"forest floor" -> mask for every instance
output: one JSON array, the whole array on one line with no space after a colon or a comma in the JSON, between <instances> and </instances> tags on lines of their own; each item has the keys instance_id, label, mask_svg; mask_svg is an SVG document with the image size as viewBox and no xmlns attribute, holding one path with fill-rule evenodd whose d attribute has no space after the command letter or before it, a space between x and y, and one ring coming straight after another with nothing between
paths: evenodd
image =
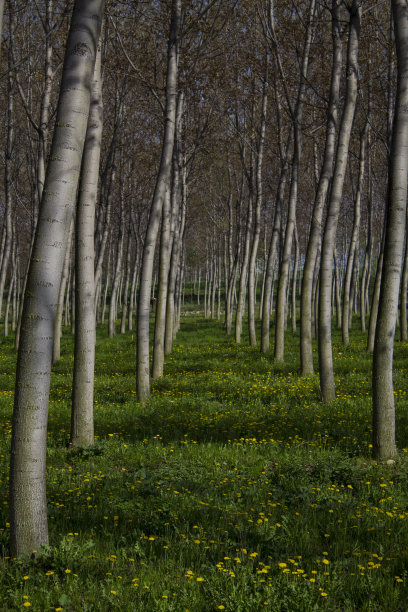
<instances>
[{"instance_id":1,"label":"forest floor","mask_svg":"<svg viewBox=\"0 0 408 612\"><path fill-rule=\"evenodd\" d=\"M15 361L11 338L0 342L0 610L121 611L257 612L261 610L296 612L326 611L404 611L408 609L408 379L407 344L396 344L394 381L397 411L397 432L400 457L393 465L380 465L370 460L371 412L371 357L365 353L365 338L354 329L349 348L342 347L339 335L333 335L337 398L329 407L320 404L318 376L299 377L298 337L287 334L286 363L279 364L243 343L239 346L226 337L221 323L185 315L174 349L165 366L165 375L153 385L152 399L144 409L135 400L135 337L131 332L108 341L103 330L98 333L95 396L96 444L89 448L69 449L70 400L72 380L73 348L71 336L64 335L62 360L54 367L49 417L48 482L50 550L31 559L17 561L8 557L8 463Z\"/></svg>"}]
</instances>

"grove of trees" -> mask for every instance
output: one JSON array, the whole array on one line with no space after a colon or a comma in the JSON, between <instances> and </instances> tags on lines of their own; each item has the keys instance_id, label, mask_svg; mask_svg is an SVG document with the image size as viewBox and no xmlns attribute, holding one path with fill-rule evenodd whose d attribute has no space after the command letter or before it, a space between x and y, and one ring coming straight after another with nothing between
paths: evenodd
<instances>
[{"instance_id":1,"label":"grove of trees","mask_svg":"<svg viewBox=\"0 0 408 612\"><path fill-rule=\"evenodd\" d=\"M242 343L243 325L247 320L250 345L285 361L285 333L300 334L300 373L307 378L317 369L321 388L315 390L328 409L336 396L332 341L333 326L341 327L343 343L347 347L353 318L366 335L368 351L373 353L373 458L392 461L397 457L392 369L394 340L407 341L408 247L406 234L408 153L408 0L160 0L149 2L134 0L10 0L0 3L2 38L0 83L3 163L0 205L0 315L5 336L13 332L18 353L12 433L10 492L12 555L26 554L48 544L45 464L51 366L60 359L61 327L70 325L75 338L71 433L71 445L93 445L93 385L96 326L108 324L109 336L135 330L135 387L140 404L149 402L152 379L161 377L179 327L184 302L225 323L225 333Z\"/></svg>"}]
</instances>

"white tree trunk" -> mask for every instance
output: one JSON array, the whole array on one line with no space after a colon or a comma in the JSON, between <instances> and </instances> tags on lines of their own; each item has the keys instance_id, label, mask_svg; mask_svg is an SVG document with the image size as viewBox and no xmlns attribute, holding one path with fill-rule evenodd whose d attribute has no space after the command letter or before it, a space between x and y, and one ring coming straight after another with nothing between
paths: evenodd
<instances>
[{"instance_id":1,"label":"white tree trunk","mask_svg":"<svg viewBox=\"0 0 408 612\"><path fill-rule=\"evenodd\" d=\"M48 543L45 458L46 453L48 405L55 315L59 286L67 245L67 236L75 202L89 110L91 87L104 3L103 0L77 0L74 6L66 50L54 134L28 276L18 357L12 431L12 441L10 475L10 540L12 556L29 554Z\"/></svg>"},{"instance_id":2,"label":"white tree trunk","mask_svg":"<svg viewBox=\"0 0 408 612\"><path fill-rule=\"evenodd\" d=\"M328 206L326 222L322 246L319 287L319 327L318 343L320 386L322 400L327 403L335 399L335 390L332 349L331 324L333 258L335 250L337 226L341 203L349 150L349 145L354 116L357 97L358 69L358 53L361 9L359 0L353 0L350 9L350 21L346 72L347 76L346 95L339 133L333 177Z\"/></svg>"},{"instance_id":3,"label":"white tree trunk","mask_svg":"<svg viewBox=\"0 0 408 612\"><path fill-rule=\"evenodd\" d=\"M392 137L390 162L386 228L383 264L373 359L373 456L377 459L393 458L397 453L395 441L395 413L392 371L395 330L398 312L398 301L406 217L408 164L408 9L407 0L392 0L397 57L397 90Z\"/></svg>"},{"instance_id":4,"label":"white tree trunk","mask_svg":"<svg viewBox=\"0 0 408 612\"><path fill-rule=\"evenodd\" d=\"M74 354L74 365L71 422L71 444L81 446L94 444L93 400L94 386L95 343L94 280L94 237L95 211L98 192L99 171L102 131L101 42L98 49L95 65L87 130L82 163L76 217L75 265L76 269L75 318L76 324Z\"/></svg>"},{"instance_id":5,"label":"white tree trunk","mask_svg":"<svg viewBox=\"0 0 408 612\"><path fill-rule=\"evenodd\" d=\"M175 132L177 99L177 74L178 52L178 39L181 14L181 0L173 0L172 5L173 12L169 39L166 90L166 112L162 154L148 224L144 245L140 281L137 320L137 398L142 403L146 403L150 396L149 347L149 328L151 291L154 256L163 203L166 191L169 186L171 175L171 166Z\"/></svg>"}]
</instances>

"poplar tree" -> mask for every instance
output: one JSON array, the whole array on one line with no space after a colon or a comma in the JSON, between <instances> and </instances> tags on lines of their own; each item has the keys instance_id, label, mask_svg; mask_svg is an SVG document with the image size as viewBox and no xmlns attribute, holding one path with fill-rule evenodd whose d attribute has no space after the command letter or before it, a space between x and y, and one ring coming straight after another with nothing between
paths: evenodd
<instances>
[{"instance_id":1,"label":"poplar tree","mask_svg":"<svg viewBox=\"0 0 408 612\"><path fill-rule=\"evenodd\" d=\"M29 268L23 310L17 367L13 416L10 476L10 543L12 556L29 554L48 543L46 488L46 450L48 407L54 326L59 287L67 243L67 237L75 203L89 111L92 79L104 5L104 0L75 0L66 48L54 133Z\"/></svg>"},{"instance_id":2,"label":"poplar tree","mask_svg":"<svg viewBox=\"0 0 408 612\"><path fill-rule=\"evenodd\" d=\"M377 459L388 459L396 456L395 431L395 411L393 385L393 353L395 333L398 311L398 302L406 219L408 162L408 0L392 0L392 8L394 24L397 58L397 88L392 136L386 216L387 216L381 282L373 358L373 456Z\"/></svg>"}]
</instances>

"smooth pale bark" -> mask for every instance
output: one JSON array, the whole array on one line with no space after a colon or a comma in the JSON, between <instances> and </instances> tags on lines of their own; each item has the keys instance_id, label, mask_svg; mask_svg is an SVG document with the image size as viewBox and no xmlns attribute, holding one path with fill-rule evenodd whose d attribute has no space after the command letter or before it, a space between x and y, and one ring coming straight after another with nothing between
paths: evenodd
<instances>
[{"instance_id":1,"label":"smooth pale bark","mask_svg":"<svg viewBox=\"0 0 408 612\"><path fill-rule=\"evenodd\" d=\"M329 100L327 112L326 137L323 161L316 192L308 244L306 254L301 287L300 343L301 373L305 376L312 374L314 369L312 344L313 332L313 321L314 315L312 306L313 300L314 277L315 267L321 240L323 214L330 182L332 176L338 114L338 107L342 62L342 45L340 25L340 4L338 0L332 0L332 36L333 54Z\"/></svg>"},{"instance_id":2,"label":"smooth pale bark","mask_svg":"<svg viewBox=\"0 0 408 612\"><path fill-rule=\"evenodd\" d=\"M282 229L282 212L284 196L289 173L288 157L291 144L293 131L290 129L286 144L284 146L282 117L280 97L276 80L274 84L277 120L278 140L281 166L275 206L273 226L270 241L266 265L265 278L265 284L262 309L261 336L260 347L261 352L265 354L269 351L270 343L270 325L273 302L273 295L276 263L278 259L278 251L279 241ZM272 20L273 15L269 14Z\"/></svg>"},{"instance_id":3,"label":"smooth pale bark","mask_svg":"<svg viewBox=\"0 0 408 612\"><path fill-rule=\"evenodd\" d=\"M112 239L110 239L109 244L107 263L106 266L105 283L102 301L101 316L100 320L102 327L105 323L105 316L107 301L107 297L110 285L111 266L112 252L113 250Z\"/></svg>"},{"instance_id":4,"label":"smooth pale bark","mask_svg":"<svg viewBox=\"0 0 408 612\"><path fill-rule=\"evenodd\" d=\"M137 398L142 403L146 403L150 396L149 347L149 327L151 291L155 249L165 195L170 183L172 156L174 143L177 102L177 80L178 40L181 15L181 0L172 0L172 19L170 27L167 67L165 123L161 160L148 222L143 252L138 303L137 322Z\"/></svg>"},{"instance_id":5,"label":"smooth pale bark","mask_svg":"<svg viewBox=\"0 0 408 612\"><path fill-rule=\"evenodd\" d=\"M335 248L334 259L334 282L335 286L334 288L335 310L337 328L340 329L341 327L342 317L341 294L341 282L337 251Z\"/></svg>"},{"instance_id":6,"label":"smooth pale bark","mask_svg":"<svg viewBox=\"0 0 408 612\"><path fill-rule=\"evenodd\" d=\"M297 227L295 223L295 257L293 270L292 283L292 292L291 313L292 333L296 335L296 318L297 312L296 303L296 293L297 279L299 259L299 243Z\"/></svg>"},{"instance_id":7,"label":"smooth pale bark","mask_svg":"<svg viewBox=\"0 0 408 612\"><path fill-rule=\"evenodd\" d=\"M159 280L158 295L156 307L153 356L152 373L152 378L155 379L163 375L163 371L165 354L164 349L167 298L170 260L171 236L171 217L170 194L168 189L163 205L162 216L161 239L159 261Z\"/></svg>"},{"instance_id":8,"label":"smooth pale bark","mask_svg":"<svg viewBox=\"0 0 408 612\"><path fill-rule=\"evenodd\" d=\"M298 187L299 169L302 150L302 138L301 125L303 116L307 74L308 72L310 49L312 38L312 25L315 8L315 0L310 0L308 19L303 50L301 70L296 105L292 112L292 116L294 135L294 149L292 163L287 219L279 277L276 308L274 358L279 361L284 361L284 335L287 311L286 307L289 281L290 264L295 223L298 193Z\"/></svg>"},{"instance_id":9,"label":"smooth pale bark","mask_svg":"<svg viewBox=\"0 0 408 612\"><path fill-rule=\"evenodd\" d=\"M121 181L120 196L120 213L119 228L116 251L115 264L113 275L112 291L111 291L109 312L108 327L108 334L110 338L114 338L116 331L117 296L118 295L121 277L122 260L123 254L124 230L124 205L123 184Z\"/></svg>"},{"instance_id":10,"label":"smooth pale bark","mask_svg":"<svg viewBox=\"0 0 408 612\"><path fill-rule=\"evenodd\" d=\"M57 302L55 322L54 330L52 363L55 363L60 360L61 352L62 319L64 307L64 302L70 270L70 264L72 248L72 239L74 227L74 220L72 218L68 235L67 246L61 278ZM66 307L66 313L69 311Z\"/></svg>"},{"instance_id":11,"label":"smooth pale bark","mask_svg":"<svg viewBox=\"0 0 408 612\"><path fill-rule=\"evenodd\" d=\"M51 102L52 86L54 77L54 73L52 67L52 60L53 50L51 32L52 34L52 24L53 0L47 0L46 7L45 27L46 47L44 74L44 88L41 100L40 119L38 130L39 137L38 148L37 177L38 203L42 197L42 192L44 187L47 146L49 131L49 123L51 108Z\"/></svg>"},{"instance_id":12,"label":"smooth pale bark","mask_svg":"<svg viewBox=\"0 0 408 612\"><path fill-rule=\"evenodd\" d=\"M368 309L368 295L369 291L372 253L372 242L373 230L372 226L373 220L372 210L373 192L372 182L371 161L371 156L369 156L368 163L368 183L369 189L367 205L367 214L368 218L367 225L367 235L364 260L361 283L360 308L360 313L361 331L366 332L366 317ZM368 130L368 142L367 140L368 151L370 151L370 146L371 142L370 135L370 130Z\"/></svg>"},{"instance_id":13,"label":"smooth pale bark","mask_svg":"<svg viewBox=\"0 0 408 612\"><path fill-rule=\"evenodd\" d=\"M132 244L131 235L130 224L128 229L127 244L126 253L125 272L125 276L123 294L123 301L120 332L123 335L126 331L126 326L128 317L128 313L130 304L130 299L129 290L131 279L131 248Z\"/></svg>"},{"instance_id":14,"label":"smooth pale bark","mask_svg":"<svg viewBox=\"0 0 408 612\"><path fill-rule=\"evenodd\" d=\"M96 258L94 282L95 286L95 312L97 312L97 308L101 287L103 266L103 262L106 250L106 248L111 228L111 219L113 196L113 189L116 179L116 173L115 156L113 152L112 159L113 157L113 164L110 176L109 184L107 190L107 194L103 228L98 253ZM102 225L102 215L100 212L100 219ZM102 318L102 324L103 322L103 316Z\"/></svg>"},{"instance_id":15,"label":"smooth pale bark","mask_svg":"<svg viewBox=\"0 0 408 612\"><path fill-rule=\"evenodd\" d=\"M71 443L76 447L94 444L93 398L94 392L95 337L94 286L94 239L95 211L98 193L99 170L102 134L102 92L101 69L101 45L99 44L95 65L87 130L83 154L76 215L75 256L76 289L75 296L75 319L76 323L74 353L74 364L71 421Z\"/></svg>"},{"instance_id":16,"label":"smooth pale bark","mask_svg":"<svg viewBox=\"0 0 408 612\"><path fill-rule=\"evenodd\" d=\"M269 248L268 257L266 267L265 284L262 313L261 336L260 350L264 354L268 352L270 347L270 324L272 304L274 272L278 256L278 246L282 222L282 206L289 170L288 164L284 164L280 177L276 201L273 226Z\"/></svg>"},{"instance_id":17,"label":"smooth pale bark","mask_svg":"<svg viewBox=\"0 0 408 612\"><path fill-rule=\"evenodd\" d=\"M264 147L266 127L267 99L267 84L264 80L263 87L261 113L261 119L259 141L256 164L256 196L254 220L254 231L248 271L248 320L249 340L250 346L254 347L257 343L255 325L255 312L256 290L255 286L256 262L258 252L261 226L261 211L263 194L262 171Z\"/></svg>"},{"instance_id":18,"label":"smooth pale bark","mask_svg":"<svg viewBox=\"0 0 408 612\"><path fill-rule=\"evenodd\" d=\"M17 244L17 249L16 260L17 258L16 267L16 281L13 288L12 309L12 331L16 331L18 313L19 311L20 284L19 280L20 278L20 264L19 249Z\"/></svg>"},{"instance_id":19,"label":"smooth pale bark","mask_svg":"<svg viewBox=\"0 0 408 612\"><path fill-rule=\"evenodd\" d=\"M406 232L405 241L405 251L401 284L400 314L400 340L404 342L408 340L407 321L407 303L408 281L408 249L407 234Z\"/></svg>"},{"instance_id":20,"label":"smooth pale bark","mask_svg":"<svg viewBox=\"0 0 408 612\"><path fill-rule=\"evenodd\" d=\"M68 263L68 267L67 286L64 298L64 324L67 328L71 321L70 300L71 290L71 285L73 281L73 268L72 263L70 258ZM58 304L57 307L58 310Z\"/></svg>"},{"instance_id":21,"label":"smooth pale bark","mask_svg":"<svg viewBox=\"0 0 408 612\"><path fill-rule=\"evenodd\" d=\"M24 304L17 367L12 433L10 477L10 543L12 557L31 553L48 543L46 488L46 452L48 405L55 315L60 281L67 245L67 237L75 202L89 112L91 87L104 3L103 0L77 0L74 6L68 38L57 110L55 127L28 276Z\"/></svg>"},{"instance_id":22,"label":"smooth pale bark","mask_svg":"<svg viewBox=\"0 0 408 612\"><path fill-rule=\"evenodd\" d=\"M168 354L172 348L172 344L178 330L178 324L180 313L180 300L181 296L180 287L182 281L183 261L183 244L185 227L186 205L184 197L185 191L182 187L182 198L179 222L177 232L174 237L170 267L168 296L168 300L166 312L166 324L165 347L165 353ZM182 183L186 180L184 176Z\"/></svg>"},{"instance_id":23,"label":"smooth pale bark","mask_svg":"<svg viewBox=\"0 0 408 612\"><path fill-rule=\"evenodd\" d=\"M227 335L230 335L232 331L233 317L233 298L236 287L236 282L237 278L242 245L241 234L241 225L240 220L243 198L244 173L242 169L241 179L241 183L237 198L236 213L236 229L235 252L233 258L231 253L232 247L233 219L232 208L232 202L230 202L229 215L229 242L230 264L230 271L229 275L226 295L225 314L225 323Z\"/></svg>"},{"instance_id":24,"label":"smooth pale bark","mask_svg":"<svg viewBox=\"0 0 408 612\"><path fill-rule=\"evenodd\" d=\"M361 208L361 200L364 180L365 164L365 156L368 122L367 122L361 136L360 149L359 174L357 189L355 200L353 225L346 268L346 272L343 285L342 325L342 339L345 346L349 345L349 333L351 322L350 294L353 270L358 258L358 241L360 228Z\"/></svg>"},{"instance_id":25,"label":"smooth pale bark","mask_svg":"<svg viewBox=\"0 0 408 612\"><path fill-rule=\"evenodd\" d=\"M185 193L185 172L184 161L181 149L181 125L184 100L183 93L178 96L176 119L176 129L172 163L171 205L169 254L170 262L168 273L168 281L166 301L164 341L164 352L166 356L171 352L173 343L174 333L176 286L179 265L182 233L183 213L184 204L182 200ZM207 307L207 294L205 294L205 310Z\"/></svg>"},{"instance_id":26,"label":"smooth pale bark","mask_svg":"<svg viewBox=\"0 0 408 612\"><path fill-rule=\"evenodd\" d=\"M267 252L266 231L266 224L264 225L263 248L263 265L261 289L258 316L259 320L262 320L262 314L264 295L265 288L266 272Z\"/></svg>"},{"instance_id":27,"label":"smooth pale bark","mask_svg":"<svg viewBox=\"0 0 408 612\"><path fill-rule=\"evenodd\" d=\"M397 57L397 89L391 147L387 209L387 217L382 275L373 356L373 456L377 459L387 459L397 456L395 440L395 413L393 383L393 356L395 329L398 313L398 301L406 218L408 163L408 7L407 0L392 0L392 6Z\"/></svg>"},{"instance_id":28,"label":"smooth pale bark","mask_svg":"<svg viewBox=\"0 0 408 612\"><path fill-rule=\"evenodd\" d=\"M367 343L367 352L373 352L374 348L375 332L377 320L379 300L383 262L384 252L385 230L385 225L384 227L383 234L381 243L374 284L370 313Z\"/></svg>"},{"instance_id":29,"label":"smooth pale bark","mask_svg":"<svg viewBox=\"0 0 408 612\"><path fill-rule=\"evenodd\" d=\"M11 272L11 276L9 285L8 290L5 310L4 317L4 336L7 337L8 335L9 321L9 315L10 305L12 302L12 298L15 288L17 281L17 273L16 248L14 243L16 239L14 229L13 234L13 247L12 251Z\"/></svg>"},{"instance_id":30,"label":"smooth pale bark","mask_svg":"<svg viewBox=\"0 0 408 612\"><path fill-rule=\"evenodd\" d=\"M245 307L245 303L246 289L248 277L248 269L250 253L250 239L252 231L252 226L253 206L252 195L250 192L248 200L248 205L246 223L246 229L244 239L244 247L243 260L241 266L241 271L239 285L238 301L235 322L235 341L240 344L241 341L242 327L242 323Z\"/></svg>"},{"instance_id":31,"label":"smooth pale bark","mask_svg":"<svg viewBox=\"0 0 408 612\"><path fill-rule=\"evenodd\" d=\"M332 348L331 325L333 258L335 250L337 226L341 203L349 150L349 145L354 116L357 97L358 69L358 53L361 9L360 4L357 0L353 0L351 7L349 8L350 18L346 73L347 77L345 100L340 126L333 177L328 206L325 228L322 245L319 287L319 306L318 347L321 398L326 404L335 398L335 389Z\"/></svg>"},{"instance_id":32,"label":"smooth pale bark","mask_svg":"<svg viewBox=\"0 0 408 612\"><path fill-rule=\"evenodd\" d=\"M180 327L182 293L182 288L184 283L185 267L185 247L184 243L185 239L185 231L186 209L185 189L182 188L183 193L182 200L182 210L180 234L181 235L180 254L180 259L178 268L177 281L175 295L175 308L173 330L173 340L175 339ZM185 178L181 182L185 184Z\"/></svg>"},{"instance_id":33,"label":"smooth pale bark","mask_svg":"<svg viewBox=\"0 0 408 612\"><path fill-rule=\"evenodd\" d=\"M139 232L140 222L136 230L134 229L136 245L135 243L135 252L133 266L132 279L131 286L129 307L128 326L130 331L134 330L133 329L133 319L136 301L136 297L137 285L140 267L141 249L141 241ZM132 216L132 224L135 229L135 224Z\"/></svg>"},{"instance_id":34,"label":"smooth pale bark","mask_svg":"<svg viewBox=\"0 0 408 612\"><path fill-rule=\"evenodd\" d=\"M75 303L76 285L75 268L74 261L71 270L71 277L70 290L67 294L67 311L69 308L70 316L70 320L71 334L74 335L75 333Z\"/></svg>"}]
</instances>

